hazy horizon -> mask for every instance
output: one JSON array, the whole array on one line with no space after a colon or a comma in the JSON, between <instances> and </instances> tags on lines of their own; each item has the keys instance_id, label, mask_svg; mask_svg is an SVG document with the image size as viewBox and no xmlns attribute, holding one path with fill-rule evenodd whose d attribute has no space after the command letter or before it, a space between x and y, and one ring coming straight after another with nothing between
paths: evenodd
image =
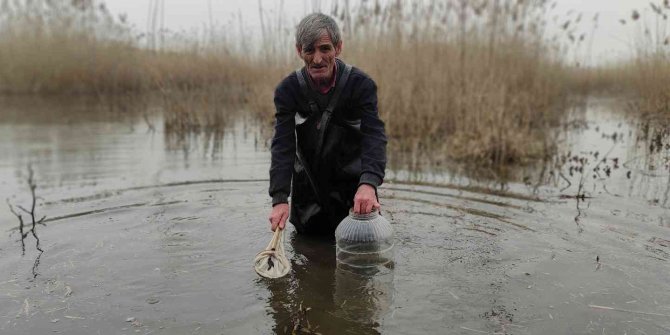
<instances>
[{"instance_id":1,"label":"hazy horizon","mask_svg":"<svg viewBox=\"0 0 670 335\"><path fill-rule=\"evenodd\" d=\"M256 37L260 32L260 24L259 5L271 17L276 17L277 12L283 13L289 23L293 23L306 13L318 8L329 13L330 1L310 0L260 1L226 0L165 0L164 5L163 20L165 28L174 31L190 31L201 30L211 23L220 26L228 24L235 29L240 29L239 18L242 17L244 29L252 29L244 32ZM595 31L589 60L581 58L581 61L596 64L624 59L630 55L631 45L640 29L629 22L633 9L639 10L643 19L651 14L649 3L632 0L557 0L555 8L550 12L548 20L554 32L558 31L559 27L566 19L569 13L573 19L579 13L583 13L582 29L578 32L590 34L592 30L592 18L598 13L598 27ZM126 14L130 23L140 32L146 32L149 19L150 6L157 0L108 0L107 5L115 15ZM620 19L626 20L626 24L621 24ZM587 50L582 50L579 54L584 54Z\"/></svg>"}]
</instances>

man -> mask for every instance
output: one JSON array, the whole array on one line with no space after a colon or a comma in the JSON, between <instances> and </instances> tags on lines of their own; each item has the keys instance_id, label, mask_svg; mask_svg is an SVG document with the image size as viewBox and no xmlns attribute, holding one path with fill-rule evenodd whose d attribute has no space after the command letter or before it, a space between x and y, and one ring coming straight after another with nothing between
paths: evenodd
<instances>
[{"instance_id":1,"label":"man","mask_svg":"<svg viewBox=\"0 0 670 335\"><path fill-rule=\"evenodd\" d=\"M290 221L300 233L332 234L338 224L348 213L351 207L355 213L364 214L380 209L376 189L383 182L386 159L386 138L383 122L378 118L376 84L368 75L338 59L343 45L337 23L327 15L315 13L304 18L297 27L296 38L296 49L305 66L285 78L276 88L274 99L276 110L275 132L271 146L271 160L269 193L272 198L272 209L269 218L272 231L278 227L283 229L289 216L288 196L291 195Z\"/></svg>"}]
</instances>

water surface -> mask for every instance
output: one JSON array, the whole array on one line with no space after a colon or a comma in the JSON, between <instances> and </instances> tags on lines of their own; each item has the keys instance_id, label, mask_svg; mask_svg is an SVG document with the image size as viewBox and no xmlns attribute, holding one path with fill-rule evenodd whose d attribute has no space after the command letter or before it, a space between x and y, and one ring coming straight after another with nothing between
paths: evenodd
<instances>
[{"instance_id":1,"label":"water surface","mask_svg":"<svg viewBox=\"0 0 670 335\"><path fill-rule=\"evenodd\" d=\"M243 115L230 120L224 131L181 136L165 132L155 107L117 108L74 99L3 99L0 105L0 195L14 206L29 207L28 164L34 171L38 198L37 214L48 218L26 237L23 255L17 219L6 206L0 213L0 328L1 334L255 334L290 333L298 323L322 334L405 334L428 333L473 334L489 333L508 334L666 334L670 332L670 235L668 147L651 147L659 132L616 111L617 101L593 100L572 112L570 125L558 133L559 155L544 164L518 169L517 177L504 181L477 181L456 170L409 171L397 165L389 170L390 181L380 189L383 213L392 223L396 233L395 268L380 276L360 276L336 269L333 240L298 237L289 225L286 248L294 268L287 277L276 280L260 279L252 269L252 259L271 239L266 220L271 201L267 195L269 155L261 129ZM670 140L661 136L663 146Z\"/></svg>"}]
</instances>

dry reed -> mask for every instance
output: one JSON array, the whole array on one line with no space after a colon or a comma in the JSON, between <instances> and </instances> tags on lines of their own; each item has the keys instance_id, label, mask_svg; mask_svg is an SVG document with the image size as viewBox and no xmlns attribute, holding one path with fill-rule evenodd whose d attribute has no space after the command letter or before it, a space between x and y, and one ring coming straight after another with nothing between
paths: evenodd
<instances>
[{"instance_id":1,"label":"dry reed","mask_svg":"<svg viewBox=\"0 0 670 335\"><path fill-rule=\"evenodd\" d=\"M608 90L627 94L632 101L629 111L644 119L665 120L666 125L670 120L670 66L670 24L667 19L670 14L670 0L656 0L648 3L649 7L634 10L626 20L621 19L622 24L628 23L633 26L637 33L631 44L632 58L602 67L593 75L599 83L598 87L602 90Z\"/></svg>"},{"instance_id":2,"label":"dry reed","mask_svg":"<svg viewBox=\"0 0 670 335\"><path fill-rule=\"evenodd\" d=\"M4 0L0 6L0 93L101 93L135 91L142 87L145 80L138 69L142 68L136 55L136 50L129 32L124 26L114 22L104 5L87 5L83 2L79 5L64 5L59 2L43 1L10 2Z\"/></svg>"},{"instance_id":3,"label":"dry reed","mask_svg":"<svg viewBox=\"0 0 670 335\"><path fill-rule=\"evenodd\" d=\"M547 2L510 0L474 1L457 0L404 2L395 0L382 4L368 1L355 8L335 2L331 12L340 22L346 39L343 58L371 74L378 84L381 115L398 156L418 158L429 155L432 160L453 159L497 166L545 157L553 153L553 145L547 135L549 129L559 123L567 97L566 65L558 55L562 50L545 36ZM155 93L159 95L168 131L185 132L224 127L231 109L251 109L268 125L273 116L272 95L274 87L282 77L299 64L293 50L292 31L280 16L263 20L263 43L268 46L257 52L245 44L245 35L235 38L216 32L211 20L205 41L193 36L167 35L162 30L156 38L156 13L163 7L156 1L153 7L153 35L148 37L136 36L121 18L113 18L101 2L90 0L57 5L52 1L5 1L0 12L0 93L76 93L102 96ZM143 38L150 42L148 48L142 46Z\"/></svg>"},{"instance_id":4,"label":"dry reed","mask_svg":"<svg viewBox=\"0 0 670 335\"><path fill-rule=\"evenodd\" d=\"M548 42L544 35L544 2L498 1L451 1L431 2L425 6L405 7L399 0L387 6L376 5L360 9L354 20L352 35L346 57L371 73L378 82L382 117L386 120L389 133L402 152L426 152L432 161L442 158L470 161L497 166L543 157L554 153L546 131L559 122L566 96L562 72L565 68L560 58L551 55L558 52L559 47Z\"/></svg>"},{"instance_id":5,"label":"dry reed","mask_svg":"<svg viewBox=\"0 0 670 335\"><path fill-rule=\"evenodd\" d=\"M0 4L0 94L77 94L94 95L106 101L125 101L128 96L145 98L150 95L153 102L156 94L165 118L165 131L180 133L224 128L231 109L249 100L251 83L246 76L251 66L244 58L233 53L225 43L212 44L211 39L226 37L210 34L210 41L203 43L196 36L170 35L168 39L135 35L123 17L114 18L103 3L94 0L66 2L42 1L5 1ZM153 45L160 40L160 48L145 48L140 46L145 38Z\"/></svg>"}]
</instances>

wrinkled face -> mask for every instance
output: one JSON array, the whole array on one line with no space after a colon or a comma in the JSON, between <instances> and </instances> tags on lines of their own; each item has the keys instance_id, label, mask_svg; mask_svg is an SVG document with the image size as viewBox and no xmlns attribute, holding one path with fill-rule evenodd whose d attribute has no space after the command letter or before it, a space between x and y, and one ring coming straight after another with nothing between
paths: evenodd
<instances>
[{"instance_id":1,"label":"wrinkled face","mask_svg":"<svg viewBox=\"0 0 670 335\"><path fill-rule=\"evenodd\" d=\"M318 83L326 83L331 81L335 64L335 58L340 54L342 47L342 42L340 41L337 46L334 45L328 33L324 31L313 45L304 48L301 46L297 46L297 50L300 57L304 62L308 72L313 80Z\"/></svg>"}]
</instances>

